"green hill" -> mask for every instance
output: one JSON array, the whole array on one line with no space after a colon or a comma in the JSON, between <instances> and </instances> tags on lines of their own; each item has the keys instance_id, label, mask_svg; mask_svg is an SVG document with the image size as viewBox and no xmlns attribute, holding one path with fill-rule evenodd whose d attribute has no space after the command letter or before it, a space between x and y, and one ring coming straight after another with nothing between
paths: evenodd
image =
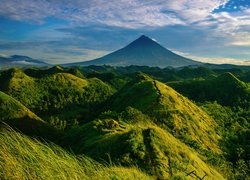
<instances>
[{"instance_id":1,"label":"green hill","mask_svg":"<svg viewBox=\"0 0 250 180\"><path fill-rule=\"evenodd\" d=\"M83 74L81 73L79 69L75 68L69 68L71 69L67 70L67 72L80 78L85 78Z\"/></svg>"},{"instance_id":2,"label":"green hill","mask_svg":"<svg viewBox=\"0 0 250 180\"><path fill-rule=\"evenodd\" d=\"M53 144L44 144L37 140L28 137L12 130L2 130L0 133L0 160L0 179L14 179L18 180L23 179L66 179L129 179L154 179L146 175L141 172L136 168L133 167L127 168L116 166L104 166L84 156L80 157L75 156L67 152L61 148Z\"/></svg>"},{"instance_id":3,"label":"green hill","mask_svg":"<svg viewBox=\"0 0 250 180\"><path fill-rule=\"evenodd\" d=\"M7 121L11 119L18 119L23 118L30 119L36 121L41 121L42 123L42 120L28 109L23 105L19 102L13 98L4 93L0 91L0 110L1 118L0 116L1 121Z\"/></svg>"},{"instance_id":4,"label":"green hill","mask_svg":"<svg viewBox=\"0 0 250 180\"><path fill-rule=\"evenodd\" d=\"M25 133L25 134L38 136L47 139L55 140L56 136L57 138L58 131L50 126L40 118L18 101L4 93L0 91L0 121L5 123L14 128ZM0 125L2 127L2 123Z\"/></svg>"},{"instance_id":5,"label":"green hill","mask_svg":"<svg viewBox=\"0 0 250 180\"><path fill-rule=\"evenodd\" d=\"M177 91L187 97L198 102L211 101L216 101L221 104L227 106L240 106L245 108L250 107L250 89L248 84L243 82L238 79L231 73L225 73L215 78L213 78L206 80L202 80L196 81L198 80L187 81L173 82L167 83L168 85L172 87Z\"/></svg>"},{"instance_id":6,"label":"green hill","mask_svg":"<svg viewBox=\"0 0 250 180\"><path fill-rule=\"evenodd\" d=\"M119 118L113 120L111 117L101 118L82 126L78 128L72 129L64 139L65 142L78 153L83 153L99 161L110 160L115 163L127 166L130 165L135 165L152 175L156 176L160 179L179 178L191 178L196 176L187 176L188 173L195 171L197 176L202 177L206 175L206 178L211 179L223 179L223 177L213 168L206 163L207 157L199 155L199 154L166 131L154 124L151 119L137 110L129 107L128 112L123 112Z\"/></svg>"},{"instance_id":7,"label":"green hill","mask_svg":"<svg viewBox=\"0 0 250 180\"><path fill-rule=\"evenodd\" d=\"M64 68L60 66L56 65L58 66L54 66L50 68L37 68L33 67L33 68L24 69L25 74L26 74L31 77L40 78L50 75L57 73L61 73L66 72Z\"/></svg>"},{"instance_id":8,"label":"green hill","mask_svg":"<svg viewBox=\"0 0 250 180\"><path fill-rule=\"evenodd\" d=\"M13 69L2 73L0 79L3 84L0 88L0 90L4 91L6 94L10 95L18 100L34 112L43 118L47 119L46 118L51 115L56 115L69 121L73 118L81 119L79 117L84 117L88 118L92 114L88 112L96 107L110 97L114 93L114 89L107 84L96 78L84 79L86 78L80 78L69 73L61 72L43 76L39 78L36 78L28 76L22 71L18 69ZM57 67L53 68L59 71L64 71L60 68ZM67 108L67 112L63 111Z\"/></svg>"},{"instance_id":9,"label":"green hill","mask_svg":"<svg viewBox=\"0 0 250 180\"><path fill-rule=\"evenodd\" d=\"M74 68L64 69L63 67L56 65L58 66L54 66L50 68L40 69L42 68L30 68L24 69L25 74L26 74L31 77L40 78L50 75L58 73L69 73L76 76L80 78L84 78L83 74L80 72L78 68Z\"/></svg>"},{"instance_id":10,"label":"green hill","mask_svg":"<svg viewBox=\"0 0 250 180\"><path fill-rule=\"evenodd\" d=\"M19 90L24 86L31 86L34 82L32 78L28 76L21 70L17 68L12 68L10 69L2 72L0 78L0 82L1 82L0 86L2 90L9 90L14 89L18 91Z\"/></svg>"},{"instance_id":11,"label":"green hill","mask_svg":"<svg viewBox=\"0 0 250 180\"><path fill-rule=\"evenodd\" d=\"M215 121L211 118L202 110L193 103L188 99L181 95L171 88L164 84L158 81L152 79L145 75L139 74L137 79L130 83L122 89L115 94L110 103L107 107L115 111L121 111L130 106L139 110L148 115L152 118L154 122L170 132L176 137L183 140L184 142L197 149L204 150L211 150L216 153L220 152L218 145L218 141L220 138L215 131L217 125Z\"/></svg>"},{"instance_id":12,"label":"green hill","mask_svg":"<svg viewBox=\"0 0 250 180\"><path fill-rule=\"evenodd\" d=\"M5 122L0 124L0 179L161 179L224 179L247 179L249 172L248 162L249 158L249 98L250 86L236 78L233 74L207 70L201 68L196 70L188 68L178 69L164 69L133 66L125 68L104 66L104 67L95 66L69 69L56 66L49 69L29 69L23 70L15 68L0 72L0 121ZM184 81L177 81L166 84L156 80L143 73L138 73L141 69L162 80L174 75L178 75L178 80L189 79ZM31 139L21 133L17 133L12 130L6 130L6 124L23 133L39 140ZM48 140L59 145L66 150L50 144ZM69 154L67 150L77 155ZM198 107L193 101L198 102Z\"/></svg>"}]
</instances>

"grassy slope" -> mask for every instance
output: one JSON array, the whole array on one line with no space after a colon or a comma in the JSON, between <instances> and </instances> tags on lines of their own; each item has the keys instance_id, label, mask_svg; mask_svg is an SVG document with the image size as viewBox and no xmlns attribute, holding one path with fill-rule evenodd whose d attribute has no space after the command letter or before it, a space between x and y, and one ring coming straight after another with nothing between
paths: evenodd
<instances>
[{"instance_id":1,"label":"grassy slope","mask_svg":"<svg viewBox=\"0 0 250 180\"><path fill-rule=\"evenodd\" d=\"M152 179L148 176L147 176L135 168L111 167L105 167L85 157L77 157L72 155L55 145L51 144L44 144L36 140L23 135L12 130L2 130L0 133L0 179L19 179L17 180L25 179L73 179Z\"/></svg>"},{"instance_id":2,"label":"grassy slope","mask_svg":"<svg viewBox=\"0 0 250 180\"><path fill-rule=\"evenodd\" d=\"M41 137L45 139L50 139L55 140L55 138L57 138L59 131L51 127L45 122L22 104L18 101L4 93L0 91L0 122L2 122L6 123L12 127L17 129L29 135L33 135ZM2 125L1 123L0 126Z\"/></svg>"},{"instance_id":3,"label":"grassy slope","mask_svg":"<svg viewBox=\"0 0 250 180\"><path fill-rule=\"evenodd\" d=\"M161 179L175 178L180 177L184 178L187 173L195 170L198 176L202 177L207 173L207 178L214 179L223 179L223 177L214 169L205 163L206 158L200 155L192 149L174 137L169 133L151 122L146 123L144 118L139 122L132 122L128 124L121 121L120 122L110 119L101 119L87 124L77 129L73 129L64 140L70 142L75 148L76 152L84 153L100 161L102 159L111 160L116 163L125 165L134 164L143 169L148 173L156 176ZM116 125L112 127L110 122L115 122Z\"/></svg>"},{"instance_id":4,"label":"grassy slope","mask_svg":"<svg viewBox=\"0 0 250 180\"><path fill-rule=\"evenodd\" d=\"M207 178L218 179L222 179L221 175L204 162L208 159L204 156L202 156L186 145L188 145L200 150L210 151L214 153L220 153L217 143L220 137L216 134L215 130L217 125L207 114L186 98L179 94L171 88L144 75L140 75L135 81L131 82L117 93L113 98L108 107L118 111L123 111L126 107L131 106L140 110L149 116L147 119L150 123L134 122L132 117L124 122L113 120L119 124L109 128L109 123L114 121L111 119L99 120L86 124L78 129L73 129L66 138L77 151L88 155L99 160L102 158L107 160L111 158L115 163L130 164L135 164L149 173L157 176L161 178L178 177L185 177L185 173L195 170L200 177L207 173ZM74 107L70 110L62 110L72 104L82 104L90 106L94 104L99 104L107 99L114 91L113 89L98 79L94 78L90 79L80 78L64 72L60 69L56 74L54 72L47 76L40 78L31 78L18 69L14 69L10 74L9 80L2 83L1 88L16 97L38 111L36 108L40 106L44 112L51 110L60 110L60 115L69 118L68 116L74 117L78 114L82 114L82 106L78 109ZM17 101L1 92L0 97L1 111L6 115L10 116L10 119L22 117L39 118ZM243 83L236 81L231 82L231 76L226 75L217 80L217 85L227 81L227 85L231 83L238 85ZM131 170L122 168L120 173L119 168L116 172L119 177L126 176L118 174ZM18 109L13 114L9 111ZM111 157L106 154L109 153Z\"/></svg>"},{"instance_id":5,"label":"grassy slope","mask_svg":"<svg viewBox=\"0 0 250 180\"><path fill-rule=\"evenodd\" d=\"M117 93L113 98L108 108L110 108L113 110L121 111L130 106L138 109L152 117L153 117L155 123L166 129L170 132L176 137L180 139L184 140L184 142L198 149L205 150L210 150L215 153L219 153L220 151L217 144L220 137L216 134L215 130L216 126L216 122L211 118L203 111L193 103L189 100L178 93L171 88L158 81L156 81L144 75L140 75L137 80L129 84Z\"/></svg>"},{"instance_id":6,"label":"grassy slope","mask_svg":"<svg viewBox=\"0 0 250 180\"><path fill-rule=\"evenodd\" d=\"M58 72L54 69L50 69L50 71L55 70L54 75L51 71L48 75L37 78L33 78L27 75L18 69L12 69L3 73L0 79L2 83L1 90L14 97L34 112L42 117L49 112L52 114L57 114L62 117L64 116L64 108L68 111L72 109L79 114L71 115L76 117L81 115L85 113L90 108L101 103L114 93L114 89L97 78L85 79L80 78L68 73L62 72ZM58 70L62 71L61 69Z\"/></svg>"},{"instance_id":7,"label":"grassy slope","mask_svg":"<svg viewBox=\"0 0 250 180\"><path fill-rule=\"evenodd\" d=\"M32 78L23 73L22 70L21 70L17 68L12 68L8 70L1 73L1 79L0 77L1 83L1 89L8 89L9 87L12 88L20 89L21 87L26 85L30 85L34 82ZM11 78L14 77L16 78Z\"/></svg>"},{"instance_id":8,"label":"grassy slope","mask_svg":"<svg viewBox=\"0 0 250 180\"><path fill-rule=\"evenodd\" d=\"M11 119L18 119L23 118L32 119L36 121L41 121L42 123L42 120L28 109L22 104L21 103L10 96L0 91L0 112L1 116L0 119L3 121L7 121Z\"/></svg>"},{"instance_id":9,"label":"grassy slope","mask_svg":"<svg viewBox=\"0 0 250 180\"><path fill-rule=\"evenodd\" d=\"M250 95L250 89L248 84L243 82L236 78L233 74L229 73L225 73L217 77L206 80L202 80L196 81L198 80L187 81L173 82L167 83L168 85L172 87L177 91L193 100L200 102L209 101L216 101L221 104L223 105L230 106L238 106L249 107Z\"/></svg>"}]
</instances>

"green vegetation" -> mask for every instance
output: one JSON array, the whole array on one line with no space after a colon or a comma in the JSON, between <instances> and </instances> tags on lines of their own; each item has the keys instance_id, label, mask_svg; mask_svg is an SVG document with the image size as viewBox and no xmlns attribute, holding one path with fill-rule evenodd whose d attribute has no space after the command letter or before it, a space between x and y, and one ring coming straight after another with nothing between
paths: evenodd
<instances>
[{"instance_id":1,"label":"green vegetation","mask_svg":"<svg viewBox=\"0 0 250 180\"><path fill-rule=\"evenodd\" d=\"M212 101L216 101L220 103L221 105L230 106L240 106L245 108L250 107L250 88L248 84L243 82L236 78L233 74L229 73L224 73L226 74L223 74L218 77L212 78L208 80L193 80L187 81L173 82L167 83L168 85L172 87L177 91L193 100L198 101L196 102Z\"/></svg>"},{"instance_id":2,"label":"green vegetation","mask_svg":"<svg viewBox=\"0 0 250 180\"><path fill-rule=\"evenodd\" d=\"M51 116L58 116L63 119L65 112L65 110L70 111L77 113L69 116L68 112L66 112L68 115L66 120L71 123L75 118L78 120L83 119L87 119L91 117L90 111L94 111L97 107L107 99L114 93L114 89L97 78L85 79L80 78L68 73L62 72L62 68L56 67L45 71L45 74L50 71L49 75L42 76L41 78L33 78L27 75L22 71L18 69L10 69L9 71L1 73L1 78L4 83L0 88L1 90L15 98L41 117L47 120L51 118ZM51 73L54 71L54 74Z\"/></svg>"},{"instance_id":3,"label":"green vegetation","mask_svg":"<svg viewBox=\"0 0 250 180\"><path fill-rule=\"evenodd\" d=\"M2 125L2 122L7 124L20 131L24 132L29 135L34 136L40 137L44 139L47 139L55 141L57 140L61 133L56 129L52 127L32 112L22 104L13 98L0 91L0 122Z\"/></svg>"},{"instance_id":4,"label":"green vegetation","mask_svg":"<svg viewBox=\"0 0 250 180\"><path fill-rule=\"evenodd\" d=\"M207 114L186 98L179 94L171 88L158 81L156 81L143 74L139 74L135 81L128 84L116 94L115 94L108 107L113 110L120 111L124 109L129 106L136 108L146 114L153 118L154 122L158 125L162 127L170 132L176 137L182 139L186 143L197 149L203 150L209 148L215 153L219 153L220 151L217 145L217 142L220 137L216 133L214 129L216 128L216 122L211 118Z\"/></svg>"},{"instance_id":5,"label":"green vegetation","mask_svg":"<svg viewBox=\"0 0 250 180\"><path fill-rule=\"evenodd\" d=\"M49 69L20 69L14 68L0 72L0 119L1 123L0 134L0 179L164 179L231 179L235 180L248 179L250 172L250 144L249 140L250 132L250 99L249 72L248 68L234 69L214 69L202 67L187 67L180 69L165 69L135 66L123 67L97 66L66 68L56 66ZM14 129L6 128L6 123Z\"/></svg>"},{"instance_id":6,"label":"green vegetation","mask_svg":"<svg viewBox=\"0 0 250 180\"><path fill-rule=\"evenodd\" d=\"M45 179L93 179L150 179L150 177L144 174L137 169L132 167L128 168L121 167L117 166L105 166L98 163L84 156L75 156L67 152L61 148L53 144L45 144L35 139L32 139L26 136L9 129L2 129L0 133L0 179Z\"/></svg>"},{"instance_id":7,"label":"green vegetation","mask_svg":"<svg viewBox=\"0 0 250 180\"><path fill-rule=\"evenodd\" d=\"M216 77L222 74L229 72L233 74L239 79L242 81L246 82L250 82L250 70L249 66L235 68L231 67L219 69L218 67L213 69L212 68L200 67L187 67L175 69L171 68L164 68L162 69L157 67L137 66L120 67L104 66L96 66L92 65L94 66L82 67L78 67L81 73L87 76L98 73L106 76L106 74L112 74L112 78L108 79L108 80L120 78L122 75L125 80L124 76L130 79L133 77L133 73L142 72L149 75L154 79L158 80L162 82L177 81L189 80L198 79L208 79L212 77Z\"/></svg>"},{"instance_id":8,"label":"green vegetation","mask_svg":"<svg viewBox=\"0 0 250 180\"><path fill-rule=\"evenodd\" d=\"M64 139L63 142L75 148L74 152L81 154L83 153L101 162L104 158L107 162L110 158L112 162L126 166L131 165L135 165L142 169L151 175L156 176L161 179L184 177L190 172L194 171L201 177L205 175L210 178L215 179L223 179L223 177L214 169L204 162L205 157L202 157L191 148L181 142L166 131L154 124L150 118L139 111L130 107L127 110L119 114L116 114L109 111L104 113L96 120L80 127L73 128Z\"/></svg>"},{"instance_id":9,"label":"green vegetation","mask_svg":"<svg viewBox=\"0 0 250 180\"><path fill-rule=\"evenodd\" d=\"M13 98L4 93L0 91L0 102L1 106L0 107L1 121L6 121L10 119L19 119L21 118L32 119L35 121L41 121L42 123L42 120L33 113L23 105L19 102Z\"/></svg>"},{"instance_id":10,"label":"green vegetation","mask_svg":"<svg viewBox=\"0 0 250 180\"><path fill-rule=\"evenodd\" d=\"M225 160L223 163L225 165L227 160L227 166L231 166L232 177L236 179L245 179L249 178L250 170L249 166L250 144L249 138L250 136L250 111L238 107L237 109L228 107L221 106L216 102L210 103L212 102L207 102L200 105L211 116L216 120L219 126L217 132L219 132L223 138L222 137L221 146L223 151L225 155L224 156ZM222 165L222 162L220 160L220 165ZM218 163L218 161L214 163Z\"/></svg>"}]
</instances>

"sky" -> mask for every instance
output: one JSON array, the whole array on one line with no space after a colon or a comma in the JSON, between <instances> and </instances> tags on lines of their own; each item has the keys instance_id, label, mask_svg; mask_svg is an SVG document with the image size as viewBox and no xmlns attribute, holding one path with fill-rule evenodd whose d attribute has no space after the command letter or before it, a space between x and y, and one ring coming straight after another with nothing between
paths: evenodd
<instances>
[{"instance_id":1,"label":"sky","mask_svg":"<svg viewBox=\"0 0 250 180\"><path fill-rule=\"evenodd\" d=\"M104 55L123 47L143 34L155 40L166 48L186 57L199 61L222 64L221 63L245 64L250 65L250 0L76 0L72 1L68 0L0 0L0 56L9 56L15 54L29 56L33 58L43 60L48 63L53 64L57 64L90 60Z\"/></svg>"}]
</instances>

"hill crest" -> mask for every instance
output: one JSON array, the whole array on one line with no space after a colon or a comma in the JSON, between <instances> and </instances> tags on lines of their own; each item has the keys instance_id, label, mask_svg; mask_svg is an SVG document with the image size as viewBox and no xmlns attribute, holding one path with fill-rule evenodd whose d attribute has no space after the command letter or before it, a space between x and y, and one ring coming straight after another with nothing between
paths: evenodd
<instances>
[{"instance_id":1,"label":"hill crest","mask_svg":"<svg viewBox=\"0 0 250 180\"><path fill-rule=\"evenodd\" d=\"M192 144L196 146L201 149L213 149L214 152L219 153L220 151L217 144L218 140L220 137L216 134L215 129L217 125L213 119L209 117L206 113L188 99L183 96L170 87L164 84L148 77L144 79L133 81L119 91L114 96L110 103L110 107L119 112L130 106L137 109L150 116L155 118L155 123L166 129L174 134L177 138L185 139L187 144Z\"/></svg>"}]
</instances>

